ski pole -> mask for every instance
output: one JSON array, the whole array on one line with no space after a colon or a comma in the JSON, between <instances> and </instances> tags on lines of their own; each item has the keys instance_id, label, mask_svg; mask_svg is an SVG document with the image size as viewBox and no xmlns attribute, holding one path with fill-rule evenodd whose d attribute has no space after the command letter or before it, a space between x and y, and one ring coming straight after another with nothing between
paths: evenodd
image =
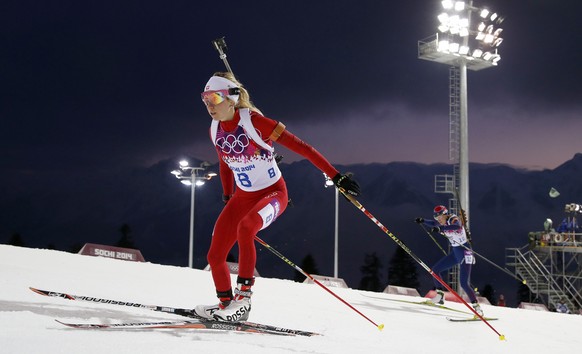
<instances>
[{"instance_id":1,"label":"ski pole","mask_svg":"<svg viewBox=\"0 0 582 354\"><path fill-rule=\"evenodd\" d=\"M255 240L281 259L286 263L321 287L342 302L361 316L371 323L380 330L383 330L385 324L377 324L354 307L343 299L333 292L327 287L316 279L313 276L306 272L283 255L260 238L257 236L255 236Z\"/></svg>"},{"instance_id":2,"label":"ski pole","mask_svg":"<svg viewBox=\"0 0 582 354\"><path fill-rule=\"evenodd\" d=\"M470 251L474 254L478 256L492 265L520 282L525 285L526 284L526 280L524 279L520 279L512 273L508 269L504 268L501 267L492 261L470 248L462 244L458 244L457 242L454 242L465 249ZM441 233L438 234L442 235L440 236L447 237Z\"/></svg>"},{"instance_id":3,"label":"ski pole","mask_svg":"<svg viewBox=\"0 0 582 354\"><path fill-rule=\"evenodd\" d=\"M340 192L355 206L361 211L383 231L399 246L404 250L423 268L450 292L456 297L491 329L498 335L500 340L505 340L505 335L501 334L482 316L478 313L455 291L437 274L430 268L419 258L398 238L381 223L352 196L347 193L344 188L339 188Z\"/></svg>"},{"instance_id":4,"label":"ski pole","mask_svg":"<svg viewBox=\"0 0 582 354\"><path fill-rule=\"evenodd\" d=\"M227 60L227 56L225 53L226 49L227 51L227 46L224 37L222 37L212 41L212 43L217 51L219 52L219 56L223 61L228 71L232 74L234 74Z\"/></svg>"},{"instance_id":5,"label":"ski pole","mask_svg":"<svg viewBox=\"0 0 582 354\"><path fill-rule=\"evenodd\" d=\"M429 236L443 253L443 254L447 255L447 253L426 228L423 224L418 224Z\"/></svg>"}]
</instances>

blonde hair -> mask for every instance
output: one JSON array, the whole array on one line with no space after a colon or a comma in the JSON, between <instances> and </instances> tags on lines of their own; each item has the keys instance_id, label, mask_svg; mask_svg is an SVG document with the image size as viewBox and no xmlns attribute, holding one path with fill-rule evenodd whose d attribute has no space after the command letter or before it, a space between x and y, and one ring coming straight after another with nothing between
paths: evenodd
<instances>
[{"instance_id":1,"label":"blonde hair","mask_svg":"<svg viewBox=\"0 0 582 354\"><path fill-rule=\"evenodd\" d=\"M239 96L238 102L236 103L235 108L247 108L251 110L260 113L262 116L262 112L254 105L250 99L250 95L246 89L238 79L230 72L214 72L213 76L223 77L231 81L237 85L240 91Z\"/></svg>"}]
</instances>

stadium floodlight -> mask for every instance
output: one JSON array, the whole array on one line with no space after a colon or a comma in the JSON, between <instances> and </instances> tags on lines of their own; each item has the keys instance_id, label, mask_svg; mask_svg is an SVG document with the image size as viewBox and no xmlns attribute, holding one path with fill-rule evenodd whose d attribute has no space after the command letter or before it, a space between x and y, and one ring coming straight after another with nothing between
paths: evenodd
<instances>
[{"instance_id":1,"label":"stadium floodlight","mask_svg":"<svg viewBox=\"0 0 582 354\"><path fill-rule=\"evenodd\" d=\"M441 24L445 25L449 23L449 15L446 13L441 13L437 18L440 22Z\"/></svg>"},{"instance_id":2,"label":"stadium floodlight","mask_svg":"<svg viewBox=\"0 0 582 354\"><path fill-rule=\"evenodd\" d=\"M497 26L503 20L497 13L493 13L488 9L474 7L472 2L453 1L445 0L442 4L442 11L437 15L438 23L437 28L439 32L433 37L433 43L419 41L419 58L457 66L456 62L464 58L469 70L479 70L498 65L500 58L498 48L504 40L501 36L503 29ZM486 59L479 55L472 54L476 49L478 53L489 52L493 54ZM478 15L472 26L471 19L471 13L477 13ZM457 47L451 43L459 43L459 47ZM468 47L468 49L459 50L461 47ZM433 51L442 53L437 56Z\"/></svg>"},{"instance_id":3,"label":"stadium floodlight","mask_svg":"<svg viewBox=\"0 0 582 354\"><path fill-rule=\"evenodd\" d=\"M442 52L447 51L449 47L449 41L443 40L439 42L438 46L438 50Z\"/></svg>"},{"instance_id":4,"label":"stadium floodlight","mask_svg":"<svg viewBox=\"0 0 582 354\"><path fill-rule=\"evenodd\" d=\"M451 136L455 136L455 141L451 140L450 145L454 143L458 146L450 150L458 153L458 157L450 154L451 159L458 159L458 187L458 200L468 214L469 203L468 190L468 143L467 70L476 71L497 66L501 59L499 52L499 47L503 40L501 36L503 30L498 26L504 19L487 7L474 6L474 1L464 1L443 0L441 10L437 15L437 33L425 39L418 41L418 58L448 65L458 69L458 78L452 81L451 85L457 85L452 92L456 92L458 103L454 110L455 114L450 113L450 119L457 119L456 124L451 124L451 129L457 129Z\"/></svg>"},{"instance_id":5,"label":"stadium floodlight","mask_svg":"<svg viewBox=\"0 0 582 354\"><path fill-rule=\"evenodd\" d=\"M582 215L582 205L575 203L570 203L565 205L565 212L577 213L581 213Z\"/></svg>"},{"instance_id":6,"label":"stadium floodlight","mask_svg":"<svg viewBox=\"0 0 582 354\"><path fill-rule=\"evenodd\" d=\"M179 179L181 183L191 187L191 199L190 222L189 245L189 255L188 266L193 269L193 254L194 232L194 228L195 194L196 186L200 186L217 175L216 173L210 171L201 176L198 173L208 170L206 169L211 166L209 162L202 162L199 167L193 167L189 166L189 162L186 160L181 160L179 163L179 169L171 171L174 176Z\"/></svg>"},{"instance_id":7,"label":"stadium floodlight","mask_svg":"<svg viewBox=\"0 0 582 354\"><path fill-rule=\"evenodd\" d=\"M449 10L453 8L454 6L454 4L452 0L445 0L441 2L441 3L444 9Z\"/></svg>"}]
</instances>

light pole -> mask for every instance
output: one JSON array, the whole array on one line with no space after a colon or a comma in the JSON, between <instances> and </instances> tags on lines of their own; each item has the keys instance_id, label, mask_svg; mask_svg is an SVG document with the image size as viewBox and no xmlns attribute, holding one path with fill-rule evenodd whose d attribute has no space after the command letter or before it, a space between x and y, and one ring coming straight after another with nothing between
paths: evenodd
<instances>
[{"instance_id":1,"label":"light pole","mask_svg":"<svg viewBox=\"0 0 582 354\"><path fill-rule=\"evenodd\" d=\"M189 244L189 259L188 264L189 268L193 268L193 254L194 232L195 199L195 191L197 186L201 186L208 180L217 175L215 172L208 172L202 176L197 175L200 171L204 171L211 165L207 162L202 162L199 167L193 167L189 166L189 162L186 160L181 160L179 163L179 169L170 172L177 177L176 178L180 179L180 182L191 187L191 206L190 221Z\"/></svg>"},{"instance_id":2,"label":"light pole","mask_svg":"<svg viewBox=\"0 0 582 354\"><path fill-rule=\"evenodd\" d=\"M466 227L469 231L469 166L468 143L468 120L467 69L475 71L497 66L501 58L497 50L503 40L500 36L503 30L497 26L504 20L499 15L485 8L473 7L473 1L467 2L463 1L443 0L442 5L442 11L437 17L439 22L438 31L434 36L418 41L418 58L451 66L449 80L449 121L450 125L449 140L449 158L456 162L454 177L454 182L450 184L443 190L434 190L438 193L450 193L455 195L454 200L458 203L448 206L457 209L463 208L467 223ZM454 281L454 289L460 290L458 276ZM477 21L472 21L473 13Z\"/></svg>"},{"instance_id":3,"label":"light pole","mask_svg":"<svg viewBox=\"0 0 582 354\"><path fill-rule=\"evenodd\" d=\"M504 19L498 15L485 8L473 7L473 1L467 2L463 1L443 0L442 4L443 12L437 16L439 21L438 32L434 35L425 39L418 41L418 55L420 59L428 60L452 66L455 70L450 78L450 122L451 126L450 137L450 159L458 161L458 170L455 174L455 181L458 185L452 186L459 189L458 201L465 211L468 221L469 209L468 110L467 105L467 69L476 71L496 66L501 58L497 50L503 40L500 36L503 29L497 27ZM472 22L472 14L476 15L476 21Z\"/></svg>"},{"instance_id":4,"label":"light pole","mask_svg":"<svg viewBox=\"0 0 582 354\"><path fill-rule=\"evenodd\" d=\"M338 222L339 208L339 202L338 204L339 197L339 193L338 189L334 187L334 182L324 173L325 181L324 187L327 188L331 186L335 189L335 216L334 233L335 237L334 242L334 278L338 278L338 258L339 240L338 236L339 232Z\"/></svg>"}]
</instances>

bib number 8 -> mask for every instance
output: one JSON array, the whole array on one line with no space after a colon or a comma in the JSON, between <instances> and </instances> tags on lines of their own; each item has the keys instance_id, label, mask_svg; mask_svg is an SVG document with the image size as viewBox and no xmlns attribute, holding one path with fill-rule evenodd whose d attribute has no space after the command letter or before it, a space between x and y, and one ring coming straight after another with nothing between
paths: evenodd
<instances>
[{"instance_id":1,"label":"bib number 8","mask_svg":"<svg viewBox=\"0 0 582 354\"><path fill-rule=\"evenodd\" d=\"M247 188L252 186L252 184L250 180L248 175L245 173L238 173L237 176L239 182L242 186L247 187Z\"/></svg>"},{"instance_id":2,"label":"bib number 8","mask_svg":"<svg viewBox=\"0 0 582 354\"><path fill-rule=\"evenodd\" d=\"M252 187L252 183L250 179L248 174L244 173L237 173L237 177L240 184L241 185L248 188ZM276 177L276 173L274 168L270 168L267 172L270 179Z\"/></svg>"}]
</instances>

